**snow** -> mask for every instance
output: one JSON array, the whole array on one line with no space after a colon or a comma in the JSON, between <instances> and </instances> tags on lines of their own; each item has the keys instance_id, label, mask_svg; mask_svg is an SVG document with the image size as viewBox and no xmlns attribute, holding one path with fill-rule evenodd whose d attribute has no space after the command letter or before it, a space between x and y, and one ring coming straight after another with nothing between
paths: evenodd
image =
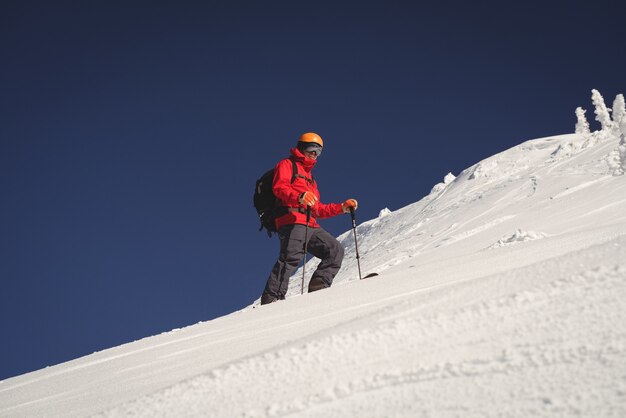
<instances>
[{"instance_id":1,"label":"snow","mask_svg":"<svg viewBox=\"0 0 626 418\"><path fill-rule=\"evenodd\" d=\"M380 218L388 215L392 213L392 211L387 208L383 208L379 213L378 217Z\"/></svg>"},{"instance_id":2,"label":"snow","mask_svg":"<svg viewBox=\"0 0 626 418\"><path fill-rule=\"evenodd\" d=\"M515 233L509 236L505 236L498 241L487 249L493 249L522 242L540 239L545 238L547 234L540 232L529 231L525 231L519 228Z\"/></svg>"},{"instance_id":3,"label":"snow","mask_svg":"<svg viewBox=\"0 0 626 418\"><path fill-rule=\"evenodd\" d=\"M384 208L378 217L357 226L362 273L377 272L381 275L359 282L351 229L339 237L346 250L345 262L332 288L300 296L301 269L292 278L287 300L260 307L257 302L230 315L135 342L0 382L0 417L62 416L303 417L420 417L528 417L547 416L626 417L626 177L615 168L622 165L619 136L598 132L533 139L478 163L454 177L451 173L427 197L394 212ZM306 270L310 276L317 261L312 259Z\"/></svg>"}]
</instances>

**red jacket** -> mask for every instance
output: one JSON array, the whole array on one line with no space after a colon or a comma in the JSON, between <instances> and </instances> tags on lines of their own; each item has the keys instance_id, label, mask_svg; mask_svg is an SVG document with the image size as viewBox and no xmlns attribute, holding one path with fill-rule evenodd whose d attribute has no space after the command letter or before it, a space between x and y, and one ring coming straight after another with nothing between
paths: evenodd
<instances>
[{"instance_id":1,"label":"red jacket","mask_svg":"<svg viewBox=\"0 0 626 418\"><path fill-rule=\"evenodd\" d=\"M306 206L299 203L298 200L302 193L306 191L314 193L318 200L312 209L309 226L315 228L320 227L315 218L325 218L339 215L343 213L341 204L337 203L324 204L320 200L320 195L316 183L312 178L312 170L316 164L316 160L306 158L297 148L291 149L291 157L296 163L298 175L306 176L306 179L298 176L292 184L293 167L289 158L281 160L276 166L273 183L273 191L278 200L278 205L290 208L299 208L306 209ZM297 211L292 211L276 219L276 226L279 230L283 225L296 224L306 225L306 213L301 213Z\"/></svg>"}]
</instances>

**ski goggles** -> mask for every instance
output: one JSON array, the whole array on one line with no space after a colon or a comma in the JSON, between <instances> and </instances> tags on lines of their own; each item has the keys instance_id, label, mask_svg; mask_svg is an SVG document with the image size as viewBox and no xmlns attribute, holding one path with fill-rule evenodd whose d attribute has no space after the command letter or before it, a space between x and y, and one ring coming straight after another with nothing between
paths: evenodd
<instances>
[{"instance_id":1,"label":"ski goggles","mask_svg":"<svg viewBox=\"0 0 626 418\"><path fill-rule=\"evenodd\" d=\"M322 151L322 147L317 144L307 144L300 147L301 152L311 153L315 153L318 158L321 155Z\"/></svg>"}]
</instances>

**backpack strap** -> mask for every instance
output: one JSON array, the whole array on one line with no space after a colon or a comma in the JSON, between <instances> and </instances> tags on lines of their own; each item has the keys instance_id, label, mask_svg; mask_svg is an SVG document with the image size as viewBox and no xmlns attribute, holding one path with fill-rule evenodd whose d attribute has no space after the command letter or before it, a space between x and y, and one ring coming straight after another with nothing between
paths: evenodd
<instances>
[{"instance_id":1,"label":"backpack strap","mask_svg":"<svg viewBox=\"0 0 626 418\"><path fill-rule=\"evenodd\" d=\"M296 178L302 178L310 184L313 184L315 181L313 177L310 178L305 176L298 173L298 171L296 163L294 159L290 157L290 159L292 163L293 171L291 183L295 182Z\"/></svg>"},{"instance_id":2,"label":"backpack strap","mask_svg":"<svg viewBox=\"0 0 626 418\"><path fill-rule=\"evenodd\" d=\"M290 160L292 164L292 176L291 183L294 183L297 177L299 176L296 162L295 161L293 158L290 158Z\"/></svg>"}]
</instances>

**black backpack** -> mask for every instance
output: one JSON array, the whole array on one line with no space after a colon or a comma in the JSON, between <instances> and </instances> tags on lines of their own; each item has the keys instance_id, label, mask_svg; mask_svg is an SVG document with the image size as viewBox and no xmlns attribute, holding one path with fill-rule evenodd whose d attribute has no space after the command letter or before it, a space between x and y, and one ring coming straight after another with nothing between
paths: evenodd
<instances>
[{"instance_id":1,"label":"black backpack","mask_svg":"<svg viewBox=\"0 0 626 418\"><path fill-rule=\"evenodd\" d=\"M253 200L254 206L260 218L260 226L259 231L266 229L269 237L271 237L272 233L277 231L275 224L275 219L287 213L287 208L277 206L277 199L273 192L273 181L275 169L271 169L261 176L256 182L255 190ZM293 183L298 175L296 162L290 158L293 170L291 182Z\"/></svg>"}]
</instances>

